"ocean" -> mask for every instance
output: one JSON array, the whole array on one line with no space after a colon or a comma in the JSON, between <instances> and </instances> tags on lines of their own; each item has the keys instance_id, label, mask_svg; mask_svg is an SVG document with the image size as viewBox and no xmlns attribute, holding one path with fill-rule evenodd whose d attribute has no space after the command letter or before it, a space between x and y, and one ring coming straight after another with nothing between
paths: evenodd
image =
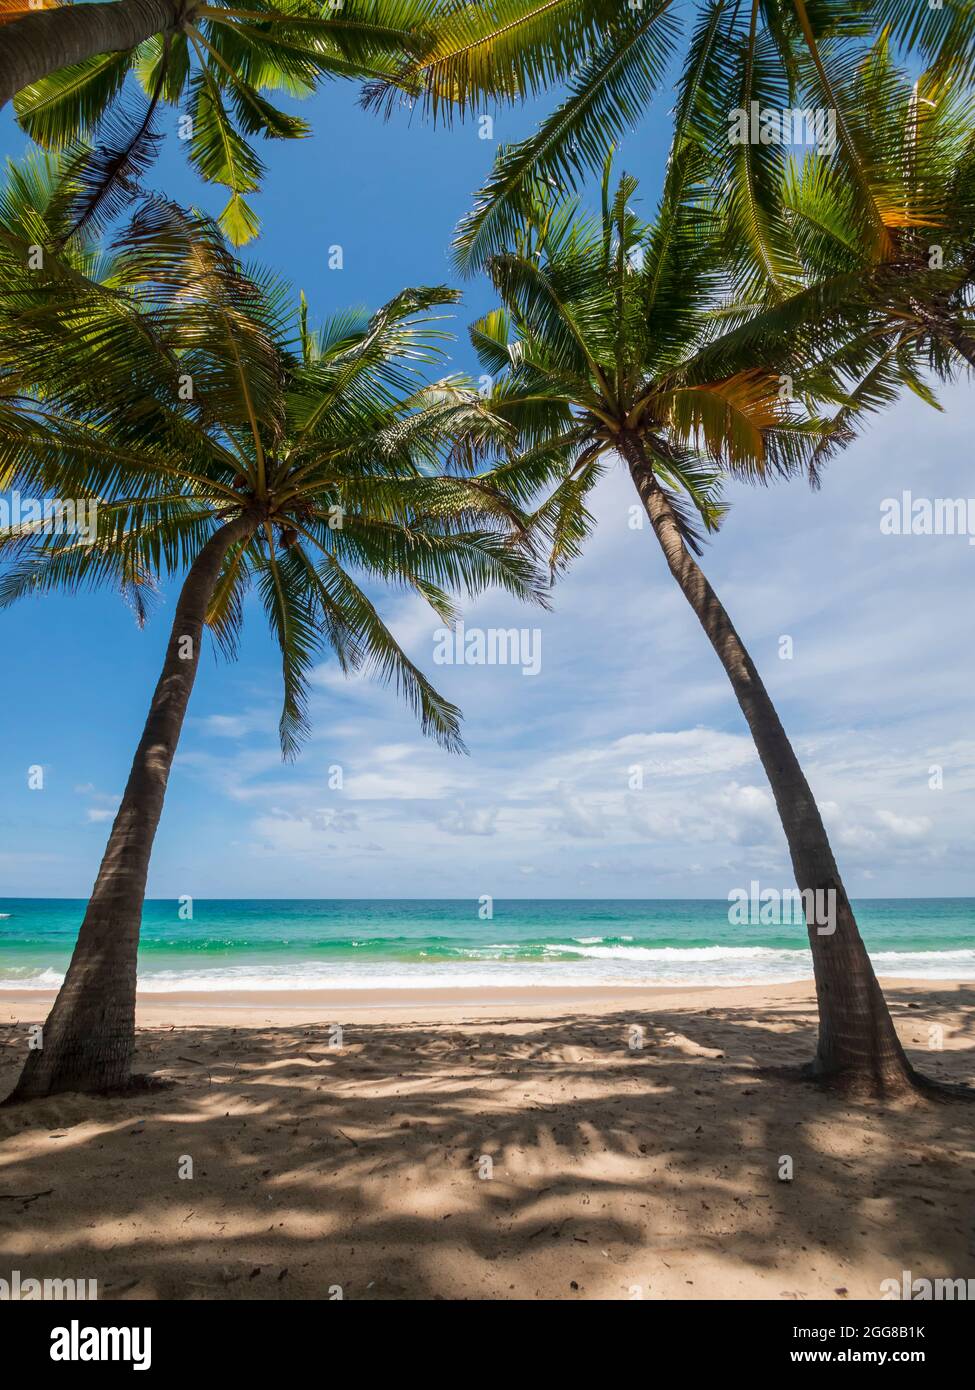
<instances>
[{"instance_id":1,"label":"ocean","mask_svg":"<svg viewBox=\"0 0 975 1390\"><path fill-rule=\"evenodd\" d=\"M525 985L727 985L794 981L811 978L811 960L803 925L731 925L725 900L494 900L492 917L482 918L478 900L220 900L194 900L191 920L182 920L178 900L150 900L144 906L138 985L142 991L502 986ZM975 898L868 900L855 903L859 925L878 974L929 979L975 979ZM61 981L84 910L83 900L0 899L0 989L56 987Z\"/></svg>"}]
</instances>

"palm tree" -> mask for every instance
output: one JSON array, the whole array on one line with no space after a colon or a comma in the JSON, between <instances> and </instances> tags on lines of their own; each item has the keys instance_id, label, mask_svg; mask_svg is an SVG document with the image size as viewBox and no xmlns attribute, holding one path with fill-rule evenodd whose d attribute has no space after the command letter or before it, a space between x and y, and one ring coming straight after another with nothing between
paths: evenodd
<instances>
[{"instance_id":1,"label":"palm tree","mask_svg":"<svg viewBox=\"0 0 975 1390\"><path fill-rule=\"evenodd\" d=\"M831 157L869 226L878 254L889 257L892 248L882 206L875 200L846 91L849 72L860 58L864 37L887 31L893 43L922 55L942 73L968 79L975 70L975 9L967 5L923 9L913 0L860 0L854 5L833 0L699 0L688 35L674 0L493 0L475 5L458 0L440 7L428 25L426 45L391 78L383 75L365 84L363 104L390 114L399 102L420 103L436 120L537 95L556 85L565 93L528 139L502 147L473 211L461 221L455 259L461 272L471 273L512 242L540 183L572 191L586 172L599 170L607 149L637 123L675 68L684 74L675 122L677 144L693 134L709 152L709 182L724 187L733 233L748 249L755 269L785 293L794 269L776 197L776 145L729 141L729 119L738 110L816 110L835 115L835 146Z\"/></svg>"},{"instance_id":2,"label":"palm tree","mask_svg":"<svg viewBox=\"0 0 975 1390\"><path fill-rule=\"evenodd\" d=\"M294 315L288 290L256 271L245 275L212 223L155 200L141 206L95 283L71 258L52 254L43 273L28 269L28 251L43 227L48 244L58 244L61 200L32 196L46 185L35 167L9 188L0 207L0 318L0 486L62 498L97 499L97 532L89 545L76 536L13 532L0 546L0 606L29 594L109 583L125 592L142 616L159 576L184 574L162 670L63 986L12 1097L18 1100L70 1089L104 1090L127 1085L133 1048L138 936L150 854L206 628L232 654L241 625L247 588L253 583L281 653L284 701L279 734L285 756L294 756L307 726L307 678L323 646L330 647L344 670L362 667L395 684L419 716L422 729L447 748L461 748L458 713L405 654L355 574L416 592L447 622L455 615L451 595L497 585L524 599L541 599L544 591L530 558L512 539L506 508L465 475L468 446L482 447L492 424L477 393L452 378L426 387L421 377L446 335L435 310L457 296L440 287L406 290L374 314L340 313L312 332L304 306Z\"/></svg>"},{"instance_id":3,"label":"palm tree","mask_svg":"<svg viewBox=\"0 0 975 1390\"><path fill-rule=\"evenodd\" d=\"M855 920L814 796L763 682L738 632L699 564L701 532L716 530L724 514L719 492L725 472L757 482L804 472L814 456L823 422L801 407L810 385L827 390L830 374L795 365L795 403L783 398L779 372L756 362L751 342L744 352L708 313L719 284L715 271L717 211L705 203L682 207L673 195L685 175L678 150L658 218L646 227L628 207L637 185L625 175L612 195L607 160L601 217L590 221L571 204L541 207L521 230L516 245L487 261L502 306L475 323L470 334L486 370L494 376L492 407L517 433L490 475L490 485L523 507L542 496L527 520L547 537L553 574L578 555L591 526L586 496L613 459L627 469L671 573L704 629L730 681L770 782L800 891L835 907L835 932L807 916L821 1027L810 1074L836 1086L891 1093L919 1083L900 1043ZM787 342L767 342L771 357L789 362Z\"/></svg>"},{"instance_id":4,"label":"palm tree","mask_svg":"<svg viewBox=\"0 0 975 1390\"><path fill-rule=\"evenodd\" d=\"M159 149L161 107L169 105L192 164L203 179L228 187L231 196L219 219L225 234L238 246L253 238L260 225L246 197L260 186L265 167L253 144L254 138L293 139L311 134L306 122L277 108L265 94L279 89L289 96L307 96L324 77L374 78L393 69L425 42L422 32L430 0L340 0L322 5L308 0L245 0L239 8L224 0L118 0L108 3L35 6L32 0L1 0L0 106L16 96L15 111L24 130L43 147L57 151L85 142L76 152L86 176L75 207L75 222L84 224L128 194ZM130 101L124 94L130 73L143 95Z\"/></svg>"}]
</instances>

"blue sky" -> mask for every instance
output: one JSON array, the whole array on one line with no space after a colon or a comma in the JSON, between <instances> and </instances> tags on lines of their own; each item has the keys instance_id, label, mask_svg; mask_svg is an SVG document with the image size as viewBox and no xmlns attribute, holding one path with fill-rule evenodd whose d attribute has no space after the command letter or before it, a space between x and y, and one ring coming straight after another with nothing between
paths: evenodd
<instances>
[{"instance_id":1,"label":"blue sky","mask_svg":"<svg viewBox=\"0 0 975 1390\"><path fill-rule=\"evenodd\" d=\"M328 660L316 672L313 735L296 765L282 765L277 745L279 682L274 650L254 606L237 664L204 654L149 873L150 896L718 897L753 880L789 884L788 858L767 785L726 680L647 530L630 529L631 490L621 473L607 478L595 501L600 526L588 553L556 591L552 613L527 610L491 594L465 612L468 625L539 628L543 657L537 677L508 666L434 667L436 618L418 603L391 596L383 610L410 652L464 710L470 758L451 757L424 741L396 696L365 680L346 681ZM973 548L960 536L882 536L880 502L908 487L919 497L969 496L971 386L945 391L942 416L912 398L894 409L832 466L818 495L798 483L766 489L731 488L732 512L703 562L764 675L820 801L850 892L866 896L973 894L975 743L971 733ZM159 669L175 597L167 590L144 632L110 595L34 599L0 615L7 752L0 774L0 896L86 896L92 881ZM351 303L377 304L408 284L450 281L449 236L494 155L475 123L439 131L400 115L387 125L358 109L353 85L333 85L303 106L315 138L265 147L269 174L258 205L265 229L254 254L293 280L320 316ZM666 99L625 145L622 163L641 178L644 203L655 202L667 140ZM216 210L221 201L190 174L172 137L152 181L176 197ZM530 111L497 116L496 139L518 139L532 124ZM458 329L491 303L484 284L469 285ZM0 117L0 152L19 155L25 143L6 111ZM44 790L28 790L27 767L44 766ZM328 246L343 245L344 269L328 270ZM460 343L453 367L472 368L470 353ZM929 786L931 765L943 767L943 789ZM328 786L332 766L343 768L343 789ZM792 660L779 658L782 636L793 638ZM643 768L643 789L630 788L632 767Z\"/></svg>"}]
</instances>

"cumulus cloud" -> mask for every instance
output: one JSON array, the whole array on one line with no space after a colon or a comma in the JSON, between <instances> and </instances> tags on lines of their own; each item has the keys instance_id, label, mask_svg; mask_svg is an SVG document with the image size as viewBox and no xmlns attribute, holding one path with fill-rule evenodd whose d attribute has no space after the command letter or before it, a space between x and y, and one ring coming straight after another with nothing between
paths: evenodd
<instances>
[{"instance_id":1,"label":"cumulus cloud","mask_svg":"<svg viewBox=\"0 0 975 1390\"><path fill-rule=\"evenodd\" d=\"M931 827L931 819L926 816L907 817L898 815L887 810L881 809L876 812L877 819L898 838L902 839L915 840L921 838L927 834Z\"/></svg>"}]
</instances>

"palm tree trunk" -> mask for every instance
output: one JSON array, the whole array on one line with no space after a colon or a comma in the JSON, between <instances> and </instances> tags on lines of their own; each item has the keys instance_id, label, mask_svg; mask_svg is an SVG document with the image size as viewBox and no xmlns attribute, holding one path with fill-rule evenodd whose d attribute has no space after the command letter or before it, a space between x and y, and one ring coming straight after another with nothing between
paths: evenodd
<instances>
[{"instance_id":1,"label":"palm tree trunk","mask_svg":"<svg viewBox=\"0 0 975 1390\"><path fill-rule=\"evenodd\" d=\"M817 1052L807 1072L831 1083L876 1094L901 1091L920 1082L906 1058L862 940L815 799L775 709L754 664L719 599L684 543L667 497L657 483L638 438L630 437L620 443L634 482L673 575L698 618L730 680L766 771L789 847L797 888L832 895L819 901L833 904L835 931L822 933L817 925L806 922L813 961L820 1022Z\"/></svg>"},{"instance_id":2,"label":"palm tree trunk","mask_svg":"<svg viewBox=\"0 0 975 1390\"><path fill-rule=\"evenodd\" d=\"M10 1102L71 1090L95 1092L117 1089L128 1084L134 1045L137 951L149 861L171 768L198 665L205 615L229 547L253 533L257 521L246 514L224 524L206 543L187 574L176 610L163 668L66 976L43 1030L42 1047L31 1051Z\"/></svg>"},{"instance_id":3,"label":"palm tree trunk","mask_svg":"<svg viewBox=\"0 0 975 1390\"><path fill-rule=\"evenodd\" d=\"M176 29L187 6L184 0L114 0L110 3L77 4L29 13L3 26L0 44L0 108L26 86L65 66L75 64L93 56L132 49L153 35Z\"/></svg>"}]
</instances>

